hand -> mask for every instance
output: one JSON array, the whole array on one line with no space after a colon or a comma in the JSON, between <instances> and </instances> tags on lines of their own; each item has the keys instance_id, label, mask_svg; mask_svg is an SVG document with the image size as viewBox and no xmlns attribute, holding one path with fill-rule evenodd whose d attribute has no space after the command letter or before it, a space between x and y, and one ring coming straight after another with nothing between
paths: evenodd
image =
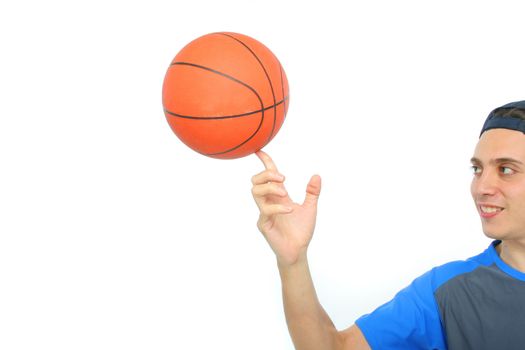
<instances>
[{"instance_id":1,"label":"hand","mask_svg":"<svg viewBox=\"0 0 525 350\"><path fill-rule=\"evenodd\" d=\"M318 175L314 175L307 184L306 196L302 204L293 203L284 186L284 177L278 171L270 156L261 150L255 153L264 164L266 170L252 177L252 194L260 210L260 214L257 226L268 242L276 255L279 265L292 265L302 259L306 259L306 252L314 231L317 213L317 205L321 187L321 179Z\"/></svg>"}]
</instances>

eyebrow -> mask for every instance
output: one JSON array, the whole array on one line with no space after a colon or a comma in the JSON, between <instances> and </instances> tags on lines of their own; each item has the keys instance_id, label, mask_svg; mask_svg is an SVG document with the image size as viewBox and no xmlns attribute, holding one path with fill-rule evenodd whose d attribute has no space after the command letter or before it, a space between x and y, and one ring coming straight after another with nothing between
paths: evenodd
<instances>
[{"instance_id":1,"label":"eyebrow","mask_svg":"<svg viewBox=\"0 0 525 350\"><path fill-rule=\"evenodd\" d=\"M508 163L512 163L520 165L524 165L523 162L520 161L516 159L507 157L501 157L503 158L498 158L490 160L489 163L490 164L497 164ZM482 164L483 162L479 159L475 157L472 157L470 161L475 164Z\"/></svg>"}]
</instances>

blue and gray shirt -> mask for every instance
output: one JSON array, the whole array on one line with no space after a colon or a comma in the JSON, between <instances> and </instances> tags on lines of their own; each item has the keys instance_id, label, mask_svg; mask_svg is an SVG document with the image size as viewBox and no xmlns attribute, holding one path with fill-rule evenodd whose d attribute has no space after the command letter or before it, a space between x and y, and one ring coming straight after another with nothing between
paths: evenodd
<instances>
[{"instance_id":1,"label":"blue and gray shirt","mask_svg":"<svg viewBox=\"0 0 525 350\"><path fill-rule=\"evenodd\" d=\"M407 287L399 292L394 298L371 313L361 317L356 322L373 350L401 349L406 350L418 349L481 350L525 350L525 274L511 267L501 260L495 248L501 241L494 241L484 252L465 261L452 262L433 269L416 279Z\"/></svg>"}]
</instances>

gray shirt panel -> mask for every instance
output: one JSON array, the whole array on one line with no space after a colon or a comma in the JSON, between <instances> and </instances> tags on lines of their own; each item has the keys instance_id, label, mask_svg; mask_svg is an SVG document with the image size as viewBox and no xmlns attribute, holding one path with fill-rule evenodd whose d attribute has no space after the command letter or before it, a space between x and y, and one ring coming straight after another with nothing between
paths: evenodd
<instances>
[{"instance_id":1,"label":"gray shirt panel","mask_svg":"<svg viewBox=\"0 0 525 350\"><path fill-rule=\"evenodd\" d=\"M435 295L446 336L449 350L525 350L525 281L517 280L499 269L496 265L487 266L480 266L471 272L460 275L446 282L435 291Z\"/></svg>"}]
</instances>

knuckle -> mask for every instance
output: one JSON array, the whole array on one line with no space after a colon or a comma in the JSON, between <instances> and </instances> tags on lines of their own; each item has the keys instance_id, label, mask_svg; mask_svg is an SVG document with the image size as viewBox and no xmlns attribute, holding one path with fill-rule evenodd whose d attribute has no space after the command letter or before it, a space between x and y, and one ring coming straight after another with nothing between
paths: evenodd
<instances>
[{"instance_id":1,"label":"knuckle","mask_svg":"<svg viewBox=\"0 0 525 350\"><path fill-rule=\"evenodd\" d=\"M268 217L270 215L269 210L267 206L263 206L261 209L261 216L266 217Z\"/></svg>"},{"instance_id":2,"label":"knuckle","mask_svg":"<svg viewBox=\"0 0 525 350\"><path fill-rule=\"evenodd\" d=\"M280 196L284 196L286 195L286 191L282 185L278 184L274 184L273 187L273 189L274 193Z\"/></svg>"},{"instance_id":3,"label":"knuckle","mask_svg":"<svg viewBox=\"0 0 525 350\"><path fill-rule=\"evenodd\" d=\"M258 220L257 225L257 227L261 233L265 232L263 230L262 220Z\"/></svg>"},{"instance_id":4,"label":"knuckle","mask_svg":"<svg viewBox=\"0 0 525 350\"><path fill-rule=\"evenodd\" d=\"M261 215L266 218L267 218L271 217L274 213L272 207L268 206L263 206L261 209Z\"/></svg>"}]
</instances>

